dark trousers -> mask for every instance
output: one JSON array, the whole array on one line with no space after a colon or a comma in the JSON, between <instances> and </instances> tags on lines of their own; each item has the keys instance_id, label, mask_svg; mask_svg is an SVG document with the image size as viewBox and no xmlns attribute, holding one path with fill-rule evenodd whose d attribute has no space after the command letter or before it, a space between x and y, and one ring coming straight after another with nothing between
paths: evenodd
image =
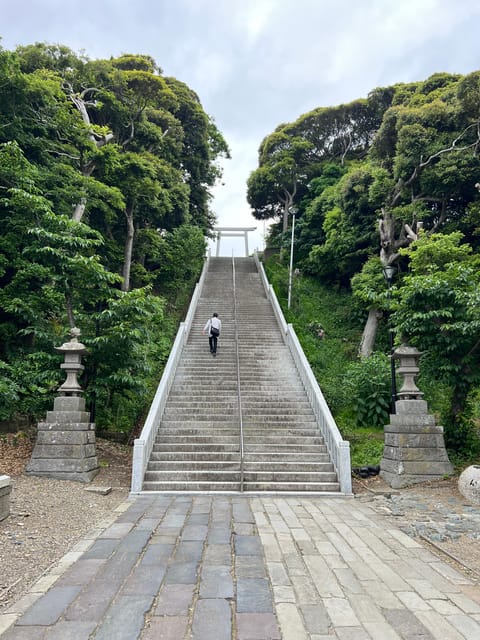
<instances>
[{"instance_id":1,"label":"dark trousers","mask_svg":"<svg viewBox=\"0 0 480 640\"><path fill-rule=\"evenodd\" d=\"M217 343L218 339L217 336L209 336L210 351L213 353L216 353L217 349Z\"/></svg>"}]
</instances>

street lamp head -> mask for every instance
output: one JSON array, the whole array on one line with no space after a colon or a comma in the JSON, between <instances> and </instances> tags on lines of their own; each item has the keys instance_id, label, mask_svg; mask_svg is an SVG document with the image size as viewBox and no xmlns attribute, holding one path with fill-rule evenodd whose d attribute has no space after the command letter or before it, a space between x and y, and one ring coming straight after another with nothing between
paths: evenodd
<instances>
[{"instance_id":1,"label":"street lamp head","mask_svg":"<svg viewBox=\"0 0 480 640\"><path fill-rule=\"evenodd\" d=\"M382 268L382 269L384 277L387 282L387 283L391 283L395 274L397 270L395 266L391 265L387 265Z\"/></svg>"},{"instance_id":2,"label":"street lamp head","mask_svg":"<svg viewBox=\"0 0 480 640\"><path fill-rule=\"evenodd\" d=\"M298 207L297 207L294 205L293 205L289 207L289 210L292 215L296 215L298 211Z\"/></svg>"}]
</instances>

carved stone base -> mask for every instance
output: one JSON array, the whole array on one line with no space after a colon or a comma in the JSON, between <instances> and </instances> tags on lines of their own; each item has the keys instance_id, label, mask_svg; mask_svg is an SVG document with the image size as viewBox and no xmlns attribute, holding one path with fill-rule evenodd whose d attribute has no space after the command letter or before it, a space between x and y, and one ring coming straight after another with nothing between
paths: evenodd
<instances>
[{"instance_id":1,"label":"carved stone base","mask_svg":"<svg viewBox=\"0 0 480 640\"><path fill-rule=\"evenodd\" d=\"M26 468L26 473L30 475L43 476L89 483L99 472L98 460L96 455L95 434L95 424L89 422L89 414L85 410L85 399L78 397L61 396L54 399L54 411L47 412L47 421L38 423L37 440L31 458Z\"/></svg>"},{"instance_id":2,"label":"carved stone base","mask_svg":"<svg viewBox=\"0 0 480 640\"><path fill-rule=\"evenodd\" d=\"M453 473L453 468L449 460L445 447L443 433L443 427L436 425L434 416L428 414L427 403L423 400L398 400L396 404L396 414L390 416L391 422L385 426L385 440L383 456L380 465L380 476L393 488L401 488L425 481L439 479Z\"/></svg>"}]
</instances>

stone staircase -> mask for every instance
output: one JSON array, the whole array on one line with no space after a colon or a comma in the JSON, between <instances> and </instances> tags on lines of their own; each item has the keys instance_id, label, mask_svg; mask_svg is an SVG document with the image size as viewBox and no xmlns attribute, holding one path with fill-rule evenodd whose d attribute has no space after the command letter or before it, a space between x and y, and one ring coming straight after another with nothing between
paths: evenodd
<instances>
[{"instance_id":1,"label":"stone staircase","mask_svg":"<svg viewBox=\"0 0 480 640\"><path fill-rule=\"evenodd\" d=\"M235 302L234 298L232 258L211 258L188 341L180 359L144 479L143 491L233 491L262 492L267 491L340 492L339 483L293 360L283 338L252 258L235 258ZM216 358L209 353L208 338L201 333L205 323L216 310L223 324ZM241 482L240 414L243 426L243 488ZM238 368L236 330L238 337Z\"/></svg>"}]
</instances>

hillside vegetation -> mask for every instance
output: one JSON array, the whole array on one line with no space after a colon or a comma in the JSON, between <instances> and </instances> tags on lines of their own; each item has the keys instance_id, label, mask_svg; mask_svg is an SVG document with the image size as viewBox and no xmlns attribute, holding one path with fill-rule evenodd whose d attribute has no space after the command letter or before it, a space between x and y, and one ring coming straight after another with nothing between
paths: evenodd
<instances>
[{"instance_id":1,"label":"hillside vegetation","mask_svg":"<svg viewBox=\"0 0 480 640\"><path fill-rule=\"evenodd\" d=\"M353 467L379 464L383 451L383 428L389 421L391 390L391 375L388 338L386 327L382 325L377 340L377 350L367 358L358 358L358 347L366 314L357 300L349 291L324 285L315 278L297 272L293 278L290 309L287 308L288 286L288 267L279 262L278 256L265 261L265 270L278 298L287 322L292 324L344 439L350 441ZM429 411L436 416L438 424L444 424L444 417L448 416L450 389L433 375L428 365L428 360L423 359L417 383L428 403ZM480 395L477 390L473 395L470 418L472 427L460 447L449 446L449 456L458 469L478 462L479 446L478 435L480 424ZM402 378L398 376L398 386Z\"/></svg>"},{"instance_id":2,"label":"hillside vegetation","mask_svg":"<svg viewBox=\"0 0 480 640\"><path fill-rule=\"evenodd\" d=\"M422 375L430 401L440 413L450 451L462 456L478 456L478 404L480 377L480 71L465 76L440 72L423 81L372 89L368 96L348 104L314 109L291 123L281 124L260 143L258 167L248 179L248 199L257 218L273 221L267 249L278 252L280 263L285 267L290 248L292 217L296 216L293 266L322 286L327 298L333 290L354 296L355 317L362 317L363 327L350 349L354 359L348 370L349 384L364 385L374 378L381 387L380 372L389 380L386 337L389 327L394 331L396 345L406 342L422 351ZM359 423L376 418L383 421L385 407L381 396L365 391L358 395L353 410ZM340 407L340 387L326 379L323 386L334 407ZM317 371L328 347L318 344L309 355ZM342 349L338 351L334 367L342 367ZM389 267L388 287L382 270ZM302 303L308 309L312 301L307 297ZM339 414L340 423L346 414L343 408ZM327 315L320 322L329 323Z\"/></svg>"},{"instance_id":3,"label":"hillside vegetation","mask_svg":"<svg viewBox=\"0 0 480 640\"><path fill-rule=\"evenodd\" d=\"M69 327L80 327L80 339L88 348L82 381L91 415L101 433L130 433L143 419L169 351L178 325L202 267L208 238L216 219L210 207L210 190L221 174L217 159L228 156L228 147L210 116L205 113L195 92L176 78L166 77L151 56L127 54L106 60L91 60L60 45L35 44L7 51L0 48L0 419L8 429L20 424L32 424L50 408L54 394L64 377L59 367L62 358L53 349L67 340Z\"/></svg>"}]
</instances>

